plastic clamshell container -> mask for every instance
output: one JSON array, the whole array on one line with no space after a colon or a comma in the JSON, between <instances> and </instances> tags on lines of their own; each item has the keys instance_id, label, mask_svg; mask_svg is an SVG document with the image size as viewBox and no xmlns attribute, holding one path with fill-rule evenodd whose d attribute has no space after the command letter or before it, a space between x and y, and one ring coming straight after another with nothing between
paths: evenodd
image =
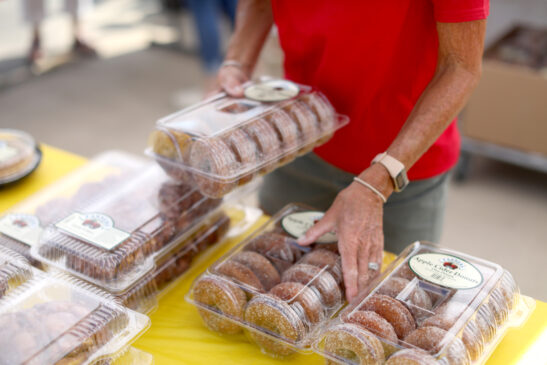
<instances>
[{"instance_id":1,"label":"plastic clamshell container","mask_svg":"<svg viewBox=\"0 0 547 365\"><path fill-rule=\"evenodd\" d=\"M288 99L277 102L262 102L245 98L234 98L221 94L159 120L156 124L156 129L150 137L147 152L175 179L195 184L204 195L220 198L235 188L252 180L255 176L269 172L291 161L296 157L327 141L335 131L347 124L350 120L345 116L336 114L332 106L325 96L309 87L290 83L297 88L298 94ZM287 81L275 80L282 83Z\"/></svg>"},{"instance_id":2,"label":"plastic clamshell container","mask_svg":"<svg viewBox=\"0 0 547 365\"><path fill-rule=\"evenodd\" d=\"M416 242L405 249L389 267L363 292L345 308L319 332L313 345L314 350L325 357L329 363L352 364L394 364L407 363L444 364L449 365L484 364L509 327L522 325L534 307L534 301L520 295L518 288L510 273L497 264L461 253L422 242Z\"/></svg>"},{"instance_id":3,"label":"plastic clamshell container","mask_svg":"<svg viewBox=\"0 0 547 365\"><path fill-rule=\"evenodd\" d=\"M0 247L0 298L1 298L12 290L26 281L33 276L32 268L26 259L18 254L4 247Z\"/></svg>"},{"instance_id":4,"label":"plastic clamshell container","mask_svg":"<svg viewBox=\"0 0 547 365\"><path fill-rule=\"evenodd\" d=\"M194 189L183 184L173 182L157 165L152 164L120 186L107 192L100 198L43 230L39 243L31 248L31 255L38 260L90 282L112 293L119 294L130 288L133 284L151 271L155 267L154 257L169 249L176 244L176 238L206 217L220 206L221 200L206 198Z\"/></svg>"},{"instance_id":5,"label":"plastic clamshell container","mask_svg":"<svg viewBox=\"0 0 547 365\"><path fill-rule=\"evenodd\" d=\"M5 246L26 257L33 265L41 267L40 262L31 257L30 248L37 243L41 234L43 227L57 222L72 212L80 210L91 202L95 201L107 191L111 190L131 179L134 175L150 164L147 160L141 157L118 151L107 151L95 157L79 168L16 205L0 218L0 246Z\"/></svg>"},{"instance_id":6,"label":"plastic clamshell container","mask_svg":"<svg viewBox=\"0 0 547 365\"><path fill-rule=\"evenodd\" d=\"M133 347L129 347L113 355L107 357L96 361L91 364L94 365L154 365L154 358L152 354L140 350Z\"/></svg>"},{"instance_id":7,"label":"plastic clamshell container","mask_svg":"<svg viewBox=\"0 0 547 365\"><path fill-rule=\"evenodd\" d=\"M41 153L33 137L22 131L11 129L0 129L0 185L7 184L18 180L26 176L37 167L41 160Z\"/></svg>"},{"instance_id":8,"label":"plastic clamshell container","mask_svg":"<svg viewBox=\"0 0 547 365\"><path fill-rule=\"evenodd\" d=\"M104 293L74 279L70 282L60 279L54 275L46 276L42 274L36 276L18 287L0 300L0 350L2 354L0 364L12 365L19 364L60 364L69 363L88 364L116 353L128 346L149 327L150 321L148 317L125 308L115 303Z\"/></svg>"},{"instance_id":9,"label":"plastic clamshell container","mask_svg":"<svg viewBox=\"0 0 547 365\"><path fill-rule=\"evenodd\" d=\"M269 355L283 357L296 352L311 352L312 333L341 308L344 298L340 257L332 245L316 245L313 249L300 247L296 243L293 228L307 224L312 225L317 213L303 206L292 204L287 206L266 223L215 263L203 274L195 280L186 298L196 306L206 326L212 330L227 335L235 335L244 330L250 339ZM305 215L308 221L300 220Z\"/></svg>"}]
</instances>

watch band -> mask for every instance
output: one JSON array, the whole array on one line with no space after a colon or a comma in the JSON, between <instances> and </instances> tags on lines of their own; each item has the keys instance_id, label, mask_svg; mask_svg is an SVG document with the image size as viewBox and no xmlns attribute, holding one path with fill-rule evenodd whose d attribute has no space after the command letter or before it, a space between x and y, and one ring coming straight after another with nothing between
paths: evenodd
<instances>
[{"instance_id":1,"label":"watch band","mask_svg":"<svg viewBox=\"0 0 547 365\"><path fill-rule=\"evenodd\" d=\"M408 179L406 175L406 170L404 164L399 161L393 157L387 154L387 151L379 154L372 160L372 164L379 163L385 167L392 179L396 193L402 191L408 184Z\"/></svg>"}]
</instances>

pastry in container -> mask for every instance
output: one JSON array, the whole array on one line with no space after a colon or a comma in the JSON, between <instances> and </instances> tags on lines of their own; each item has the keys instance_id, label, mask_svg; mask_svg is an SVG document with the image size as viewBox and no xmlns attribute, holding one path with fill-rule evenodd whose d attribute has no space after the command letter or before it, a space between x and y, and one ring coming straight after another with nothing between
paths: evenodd
<instances>
[{"instance_id":1,"label":"pastry in container","mask_svg":"<svg viewBox=\"0 0 547 365\"><path fill-rule=\"evenodd\" d=\"M195 305L205 325L212 330L223 334L232 335L245 331L251 341L257 344L264 352L274 356L288 356L296 351L309 352L313 332L320 327L342 306L344 295L341 280L340 258L337 253L318 247L313 250L296 245L296 240L314 221L320 213L299 205L288 205L249 237L208 268L206 272L196 279L186 299ZM327 239L325 243L333 243Z\"/></svg>"},{"instance_id":2,"label":"pastry in container","mask_svg":"<svg viewBox=\"0 0 547 365\"><path fill-rule=\"evenodd\" d=\"M98 360L93 362L92 365L154 365L154 358L152 354L143 351L133 347L129 347L122 350L117 353Z\"/></svg>"},{"instance_id":3,"label":"pastry in container","mask_svg":"<svg viewBox=\"0 0 547 365\"><path fill-rule=\"evenodd\" d=\"M33 276L33 272L31 267L27 260L22 256L4 247L0 247L0 298L1 298L15 288L22 284Z\"/></svg>"},{"instance_id":4,"label":"pastry in container","mask_svg":"<svg viewBox=\"0 0 547 365\"><path fill-rule=\"evenodd\" d=\"M0 364L88 364L116 353L130 345L134 340L148 328L150 321L147 317L116 304L106 294L76 280L66 281L54 275L38 274L0 299L0 353Z\"/></svg>"},{"instance_id":5,"label":"pastry in container","mask_svg":"<svg viewBox=\"0 0 547 365\"><path fill-rule=\"evenodd\" d=\"M129 181L140 171L151 164L141 157L118 151L107 151L95 157L79 168L34 194L12 208L0 218L0 246L7 247L26 257L34 265L41 268L41 263L30 255L30 248L37 243L43 227L57 222L74 211L78 211L90 203L95 201L109 191Z\"/></svg>"},{"instance_id":6,"label":"pastry in container","mask_svg":"<svg viewBox=\"0 0 547 365\"><path fill-rule=\"evenodd\" d=\"M169 249L180 235L206 217L220 205L221 201L208 198L181 184L172 184L171 179L157 166L153 164L148 166L125 183L105 193L99 198L44 229L39 243L32 247L31 254L38 260L97 285L112 293L122 293L154 268L154 257Z\"/></svg>"},{"instance_id":7,"label":"pastry in container","mask_svg":"<svg viewBox=\"0 0 547 365\"><path fill-rule=\"evenodd\" d=\"M361 293L319 332L313 346L315 351L326 357L328 363L351 364L436 364L457 365L485 363L508 327L521 324L532 310L533 302L520 295L518 288L510 273L497 264L465 254L442 248L423 242L416 242L404 250L401 254L367 291Z\"/></svg>"},{"instance_id":8,"label":"pastry in container","mask_svg":"<svg viewBox=\"0 0 547 365\"><path fill-rule=\"evenodd\" d=\"M13 129L0 129L0 186L17 181L26 176L36 169L41 160L41 152L32 136L25 132Z\"/></svg>"},{"instance_id":9,"label":"pastry in container","mask_svg":"<svg viewBox=\"0 0 547 365\"><path fill-rule=\"evenodd\" d=\"M203 194L213 197L221 197L239 186L247 183L258 175L267 173L300 155L327 141L337 130L348 123L348 118L337 114L325 96L318 91L306 86L283 80L270 80L263 82L253 83L247 87L244 98L234 98L221 94L159 120L156 124L156 130L150 135L148 152L165 170L173 178L183 182L195 184ZM270 98L274 93L276 97Z\"/></svg>"}]
</instances>

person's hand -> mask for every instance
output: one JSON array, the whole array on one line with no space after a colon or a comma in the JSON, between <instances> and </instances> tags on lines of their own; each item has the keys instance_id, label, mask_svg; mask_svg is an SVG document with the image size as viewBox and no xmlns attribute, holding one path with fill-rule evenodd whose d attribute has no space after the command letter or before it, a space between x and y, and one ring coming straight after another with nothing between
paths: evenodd
<instances>
[{"instance_id":1,"label":"person's hand","mask_svg":"<svg viewBox=\"0 0 547 365\"><path fill-rule=\"evenodd\" d=\"M242 97L243 95L244 89L242 85L249 80L248 74L243 66L233 65L223 65L219 70L217 75L215 84L206 92L206 98L207 98L224 90L229 95L235 97Z\"/></svg>"},{"instance_id":2,"label":"person's hand","mask_svg":"<svg viewBox=\"0 0 547 365\"><path fill-rule=\"evenodd\" d=\"M328 232L336 232L338 237L338 247L341 255L344 280L346 291L346 296L349 301L356 296L359 291L364 289L372 279L378 275L381 267L384 241L383 236L383 202L380 197L364 186L354 182L339 193L335 200L322 219L309 229L305 236L301 237L297 242L302 245L309 245L316 241L319 237ZM369 263L376 263L377 270L369 269Z\"/></svg>"}]
</instances>

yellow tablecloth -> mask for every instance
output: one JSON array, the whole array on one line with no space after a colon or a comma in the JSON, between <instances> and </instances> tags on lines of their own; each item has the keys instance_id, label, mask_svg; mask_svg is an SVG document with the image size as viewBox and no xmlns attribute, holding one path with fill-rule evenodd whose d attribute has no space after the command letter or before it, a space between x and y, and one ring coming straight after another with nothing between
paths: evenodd
<instances>
[{"instance_id":1,"label":"yellow tablecloth","mask_svg":"<svg viewBox=\"0 0 547 365\"><path fill-rule=\"evenodd\" d=\"M243 335L237 338L221 336L207 330L201 321L195 308L183 300L194 278L228 249L244 237L238 237L230 242L221 250L200 262L185 274L185 278L174 288L161 299L158 309L151 315L152 325L148 332L135 342L134 347L153 354L157 365L172 364L271 364L278 363L323 364L322 358L316 355L297 355L288 360L276 360L262 354L259 349L246 341ZM527 322L520 328L510 329L505 337L488 361L487 365L502 364L521 364L520 360L529 359L526 363L536 365L547 364L547 304L536 300L536 308ZM19 184L0 190L0 212L83 164L85 159L48 146L43 146L44 158L43 163L35 173ZM264 216L255 224L256 228L265 221Z\"/></svg>"}]
</instances>

